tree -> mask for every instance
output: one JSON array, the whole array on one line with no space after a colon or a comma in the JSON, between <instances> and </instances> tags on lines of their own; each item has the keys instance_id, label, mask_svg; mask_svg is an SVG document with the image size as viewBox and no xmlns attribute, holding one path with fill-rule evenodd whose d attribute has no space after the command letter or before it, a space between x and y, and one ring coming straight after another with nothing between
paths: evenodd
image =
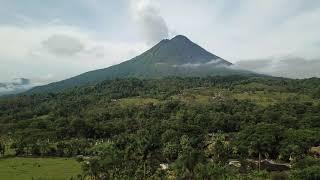
<instances>
[{"instance_id":1,"label":"tree","mask_svg":"<svg viewBox=\"0 0 320 180\"><path fill-rule=\"evenodd\" d=\"M290 176L291 178L289 179L298 179L315 180L320 179L320 166L310 166L312 167L308 167L303 169L293 171Z\"/></svg>"},{"instance_id":2,"label":"tree","mask_svg":"<svg viewBox=\"0 0 320 180\"><path fill-rule=\"evenodd\" d=\"M320 86L316 89L315 90L313 93L313 97L319 99L320 99Z\"/></svg>"},{"instance_id":3,"label":"tree","mask_svg":"<svg viewBox=\"0 0 320 180\"><path fill-rule=\"evenodd\" d=\"M205 163L206 160L203 154L203 153L196 151L192 151L187 154L184 154L178 158L175 162L173 166L174 171L176 172L179 178L186 179L194 179L195 177L196 168L198 164Z\"/></svg>"},{"instance_id":4,"label":"tree","mask_svg":"<svg viewBox=\"0 0 320 180\"><path fill-rule=\"evenodd\" d=\"M84 163L83 165L83 169L86 175L88 175L94 178L95 179L114 179L117 174L117 170L120 168L121 164L121 155L112 142L106 142L101 144L100 144L93 147L90 151L90 153L92 156L89 161Z\"/></svg>"},{"instance_id":5,"label":"tree","mask_svg":"<svg viewBox=\"0 0 320 180\"><path fill-rule=\"evenodd\" d=\"M294 159L298 159L308 152L311 147L315 144L320 143L320 134L319 130L303 129L297 129L299 130L293 129L289 129L285 131L284 132L284 137L282 141L280 143L280 147L279 151L280 155L280 158L284 160L289 160L290 157Z\"/></svg>"},{"instance_id":6,"label":"tree","mask_svg":"<svg viewBox=\"0 0 320 180\"><path fill-rule=\"evenodd\" d=\"M276 158L278 154L279 147L279 143L283 137L282 128L275 124L259 123L259 124L246 127L244 130L239 133L238 144L241 148L246 148L250 156L251 155L258 155L259 159L259 170L260 168L260 164L262 155L267 158L269 157Z\"/></svg>"},{"instance_id":7,"label":"tree","mask_svg":"<svg viewBox=\"0 0 320 180\"><path fill-rule=\"evenodd\" d=\"M214 163L224 166L233 153L231 147L229 143L223 135L219 134L216 135L208 140L206 150L205 148L205 153L207 157L212 159Z\"/></svg>"},{"instance_id":8,"label":"tree","mask_svg":"<svg viewBox=\"0 0 320 180\"><path fill-rule=\"evenodd\" d=\"M70 124L73 130L77 137L85 137L86 135L87 130L87 126L86 121L83 120L83 119L75 118L77 119L73 119L71 122L71 124Z\"/></svg>"},{"instance_id":9,"label":"tree","mask_svg":"<svg viewBox=\"0 0 320 180\"><path fill-rule=\"evenodd\" d=\"M211 180L212 179L240 179L235 177L234 178L234 173L232 169L225 166L220 166L216 164L212 163L208 163L204 164L200 163L195 167L195 179Z\"/></svg>"},{"instance_id":10,"label":"tree","mask_svg":"<svg viewBox=\"0 0 320 180\"><path fill-rule=\"evenodd\" d=\"M5 154L5 148L6 148L4 143L1 141L0 142L0 157L1 155L4 156Z\"/></svg>"},{"instance_id":11,"label":"tree","mask_svg":"<svg viewBox=\"0 0 320 180\"><path fill-rule=\"evenodd\" d=\"M179 152L181 148L180 147L180 142L179 135L176 130L168 129L170 130L166 130L161 136L161 141L163 145L162 152L163 156L168 160L166 161L174 161L178 156Z\"/></svg>"},{"instance_id":12,"label":"tree","mask_svg":"<svg viewBox=\"0 0 320 180\"><path fill-rule=\"evenodd\" d=\"M173 142L167 142L169 143L165 143L163 149L162 153L165 158L170 162L170 161L174 161L178 156L180 147L179 144L177 144Z\"/></svg>"},{"instance_id":13,"label":"tree","mask_svg":"<svg viewBox=\"0 0 320 180\"><path fill-rule=\"evenodd\" d=\"M62 157L63 156L66 154L65 151L66 146L67 146L65 142L63 141L59 141L56 146L57 148L57 155Z\"/></svg>"},{"instance_id":14,"label":"tree","mask_svg":"<svg viewBox=\"0 0 320 180\"><path fill-rule=\"evenodd\" d=\"M189 137L187 135L183 135L180 140L180 144L181 148L179 155L180 156L187 156L193 152L193 149L191 145Z\"/></svg>"}]
</instances>

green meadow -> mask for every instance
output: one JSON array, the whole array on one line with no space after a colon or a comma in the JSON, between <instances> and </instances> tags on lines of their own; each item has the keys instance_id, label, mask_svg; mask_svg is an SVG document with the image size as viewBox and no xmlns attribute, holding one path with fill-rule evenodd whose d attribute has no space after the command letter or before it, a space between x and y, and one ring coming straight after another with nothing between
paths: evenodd
<instances>
[{"instance_id":1,"label":"green meadow","mask_svg":"<svg viewBox=\"0 0 320 180\"><path fill-rule=\"evenodd\" d=\"M76 176L81 173L81 165L76 160L68 158L31 158L16 157L12 158L6 158L0 159L0 180L26 180L30 179L41 180L62 180L69 179Z\"/></svg>"}]
</instances>

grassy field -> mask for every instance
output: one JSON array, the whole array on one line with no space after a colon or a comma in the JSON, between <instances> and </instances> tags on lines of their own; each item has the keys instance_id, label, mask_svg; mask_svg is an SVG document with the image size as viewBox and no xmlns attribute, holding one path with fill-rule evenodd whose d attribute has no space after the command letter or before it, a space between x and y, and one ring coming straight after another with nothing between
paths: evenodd
<instances>
[{"instance_id":1,"label":"grassy field","mask_svg":"<svg viewBox=\"0 0 320 180\"><path fill-rule=\"evenodd\" d=\"M248 100L255 103L259 105L266 106L272 105L276 103L283 102L291 102L289 101L297 102L295 101L304 102L312 102L316 103L318 102L310 97L310 96L293 93L289 93L273 92L266 93L262 91L257 91L253 92L249 92L237 93L233 93L233 97L239 100Z\"/></svg>"},{"instance_id":2,"label":"grassy field","mask_svg":"<svg viewBox=\"0 0 320 180\"><path fill-rule=\"evenodd\" d=\"M116 102L118 103L122 106L126 107L129 106L140 106L145 105L151 103L155 104L159 103L159 100L151 98L137 97L133 97L129 98L126 98L120 99Z\"/></svg>"},{"instance_id":3,"label":"grassy field","mask_svg":"<svg viewBox=\"0 0 320 180\"><path fill-rule=\"evenodd\" d=\"M266 107L277 103L284 102L312 102L316 104L320 104L319 100L316 100L309 96L304 94L293 93L289 92L281 92L270 90L272 87L259 85L251 83L249 87L253 86L253 89L248 88L248 91L242 91L234 90L236 91L231 91L215 88L206 88L188 89L183 91L179 94L174 95L170 97L173 100L178 100L186 103L193 104L207 104L211 101L216 101L221 99L225 99L232 98L240 100L247 100L259 105ZM123 107L132 106L142 106L151 103L156 104L161 103L161 100L151 98L139 97L132 97L128 98L119 99L115 102ZM255 90L259 88L263 90ZM270 91L263 91L269 89Z\"/></svg>"},{"instance_id":4,"label":"grassy field","mask_svg":"<svg viewBox=\"0 0 320 180\"><path fill-rule=\"evenodd\" d=\"M15 157L9 158L0 159L0 180L26 180L30 179L41 180L61 180L70 179L71 177L75 177L79 174L81 174L81 167L79 163L73 159L63 158L30 158Z\"/></svg>"}]
</instances>

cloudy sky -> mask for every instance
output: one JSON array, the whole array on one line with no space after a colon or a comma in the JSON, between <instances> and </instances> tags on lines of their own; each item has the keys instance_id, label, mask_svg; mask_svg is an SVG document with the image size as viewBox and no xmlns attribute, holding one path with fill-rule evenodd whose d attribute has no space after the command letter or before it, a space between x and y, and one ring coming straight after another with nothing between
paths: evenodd
<instances>
[{"instance_id":1,"label":"cloudy sky","mask_svg":"<svg viewBox=\"0 0 320 180\"><path fill-rule=\"evenodd\" d=\"M9 82L18 78L29 78L33 84L42 84L64 79L90 70L107 67L125 61L149 48L162 39L171 38L178 34L183 34L209 51L239 66L248 68L255 71L280 76L299 78L320 76L320 1L316 0L178 0L58 0L51 1L35 0L23 1L19 0L0 0L0 82Z\"/></svg>"}]
</instances>

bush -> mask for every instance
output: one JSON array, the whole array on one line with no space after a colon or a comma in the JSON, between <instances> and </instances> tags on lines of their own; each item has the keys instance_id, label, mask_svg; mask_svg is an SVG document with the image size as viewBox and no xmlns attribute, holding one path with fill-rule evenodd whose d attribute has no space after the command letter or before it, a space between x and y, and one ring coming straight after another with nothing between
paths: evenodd
<instances>
[{"instance_id":1,"label":"bush","mask_svg":"<svg viewBox=\"0 0 320 180\"><path fill-rule=\"evenodd\" d=\"M292 179L296 179L311 180L315 180L320 179L320 166L310 166L312 167L308 167L300 170L296 170L291 173L290 178Z\"/></svg>"},{"instance_id":2,"label":"bush","mask_svg":"<svg viewBox=\"0 0 320 180\"><path fill-rule=\"evenodd\" d=\"M249 179L269 179L269 175L270 175L267 171L263 170L264 171L253 171L253 172L249 174Z\"/></svg>"},{"instance_id":3,"label":"bush","mask_svg":"<svg viewBox=\"0 0 320 180\"><path fill-rule=\"evenodd\" d=\"M293 168L297 170L302 169L303 169L313 166L320 166L320 160L309 156L305 157L305 158L298 161L294 164Z\"/></svg>"},{"instance_id":4,"label":"bush","mask_svg":"<svg viewBox=\"0 0 320 180\"><path fill-rule=\"evenodd\" d=\"M231 168L221 166L211 163L207 163L209 164L198 164L195 169L196 179L235 179L235 174Z\"/></svg>"},{"instance_id":5,"label":"bush","mask_svg":"<svg viewBox=\"0 0 320 180\"><path fill-rule=\"evenodd\" d=\"M288 178L288 174L285 172L275 172L271 173L271 179L274 180L287 180Z\"/></svg>"}]
</instances>

